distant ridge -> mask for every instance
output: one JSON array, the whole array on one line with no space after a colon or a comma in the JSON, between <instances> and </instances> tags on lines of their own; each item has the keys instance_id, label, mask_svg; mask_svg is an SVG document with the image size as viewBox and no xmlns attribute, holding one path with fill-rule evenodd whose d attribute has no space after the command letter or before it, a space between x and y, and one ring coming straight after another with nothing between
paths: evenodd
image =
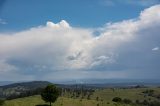
<instances>
[{"instance_id":1,"label":"distant ridge","mask_svg":"<svg viewBox=\"0 0 160 106\"><path fill-rule=\"evenodd\" d=\"M48 85L48 84L52 84L50 82L46 81L33 81L29 82L23 82L10 84L8 85L0 86L0 98L7 98L14 95L14 96L22 94L26 92L30 92L29 91L31 92L39 90L37 89L42 89Z\"/></svg>"},{"instance_id":2,"label":"distant ridge","mask_svg":"<svg viewBox=\"0 0 160 106\"><path fill-rule=\"evenodd\" d=\"M28 89L30 88L34 89L35 88L42 88L48 85L49 84L51 84L51 82L45 81L33 81L29 82L22 82L10 84L2 86L0 86L0 88L7 89L7 88L11 88L19 86L20 88L20 86Z\"/></svg>"},{"instance_id":3,"label":"distant ridge","mask_svg":"<svg viewBox=\"0 0 160 106\"><path fill-rule=\"evenodd\" d=\"M3 86L11 84L16 83L15 81L0 81L0 86Z\"/></svg>"}]
</instances>

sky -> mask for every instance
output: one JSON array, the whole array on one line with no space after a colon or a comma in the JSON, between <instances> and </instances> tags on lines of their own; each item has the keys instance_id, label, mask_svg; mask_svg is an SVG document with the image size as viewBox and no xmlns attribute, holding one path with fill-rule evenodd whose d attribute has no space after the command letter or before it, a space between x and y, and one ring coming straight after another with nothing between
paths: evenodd
<instances>
[{"instance_id":1,"label":"sky","mask_svg":"<svg viewBox=\"0 0 160 106\"><path fill-rule=\"evenodd\" d=\"M55 81L77 80L82 79L155 79L159 80L160 78L160 23L160 0L0 0L0 81L44 80Z\"/></svg>"}]
</instances>

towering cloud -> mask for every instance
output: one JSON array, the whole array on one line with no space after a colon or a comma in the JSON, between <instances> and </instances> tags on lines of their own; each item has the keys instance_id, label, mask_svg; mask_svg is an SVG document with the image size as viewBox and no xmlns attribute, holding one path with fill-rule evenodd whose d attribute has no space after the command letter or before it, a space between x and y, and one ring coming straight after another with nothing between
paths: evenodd
<instances>
[{"instance_id":1,"label":"towering cloud","mask_svg":"<svg viewBox=\"0 0 160 106\"><path fill-rule=\"evenodd\" d=\"M121 22L111 23L107 24L103 27L95 29L89 28L83 28L73 27L69 25L69 23L64 20L58 23L49 22L44 26L40 26L29 29L24 31L12 33L0 33L0 80L4 80L8 79L13 80L19 80L18 76L26 76L22 78L34 80L32 79L48 79L53 80L55 79L60 80L72 78L127 78L158 78L159 70L160 57L159 52L153 53L152 50L155 50L154 46L159 47L160 37L159 35L160 31L160 5L155 5L141 12L139 17L135 19L125 20ZM97 30L100 34L96 37L94 33ZM150 76L142 75L145 73L149 73Z\"/></svg>"}]
</instances>

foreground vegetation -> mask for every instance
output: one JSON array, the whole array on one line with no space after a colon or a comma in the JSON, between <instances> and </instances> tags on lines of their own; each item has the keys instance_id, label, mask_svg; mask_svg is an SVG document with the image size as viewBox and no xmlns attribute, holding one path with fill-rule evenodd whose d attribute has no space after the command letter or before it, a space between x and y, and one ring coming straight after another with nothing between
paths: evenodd
<instances>
[{"instance_id":1,"label":"foreground vegetation","mask_svg":"<svg viewBox=\"0 0 160 106\"><path fill-rule=\"evenodd\" d=\"M75 99L63 97L59 97L57 101L52 105L57 106L107 106L105 105L109 106L113 106L117 105L119 106L123 106L123 104L111 102L104 101L102 102L103 101L89 100L85 99L81 100L79 99ZM21 98L13 100L6 101L5 105L3 106L34 106L38 105L36 106L40 105L39 106L43 104L47 104L43 101L42 101L40 96L38 95L36 96ZM129 105L124 105L127 106L131 106Z\"/></svg>"},{"instance_id":2,"label":"foreground vegetation","mask_svg":"<svg viewBox=\"0 0 160 106\"><path fill-rule=\"evenodd\" d=\"M108 88L106 89L98 89L91 93L91 94L87 92L85 94L81 92L77 97L77 94L76 96L74 91L67 91L60 97L57 100L53 105L54 106L147 106L160 106L158 103L160 100L160 88L113 88ZM42 100L40 95L37 95L33 96L21 98L10 100L5 101L5 102L4 106L44 106L41 104L47 104ZM116 98L117 97L121 99L119 100L118 98L118 101L116 101L112 100Z\"/></svg>"}]
</instances>

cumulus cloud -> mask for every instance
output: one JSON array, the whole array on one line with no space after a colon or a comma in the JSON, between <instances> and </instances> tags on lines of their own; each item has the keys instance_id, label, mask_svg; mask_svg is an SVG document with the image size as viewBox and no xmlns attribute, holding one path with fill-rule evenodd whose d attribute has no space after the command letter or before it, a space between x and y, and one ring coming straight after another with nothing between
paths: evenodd
<instances>
[{"instance_id":1,"label":"cumulus cloud","mask_svg":"<svg viewBox=\"0 0 160 106\"><path fill-rule=\"evenodd\" d=\"M141 73L145 73L146 67L150 69L154 69L153 74L159 73L158 69L160 68L157 62L159 62L160 58L158 54L153 54L149 53L149 48L154 45L158 45L159 39L160 17L160 5L155 5L141 12L139 17L135 19L126 20L119 22L107 24L103 27L95 29L89 28L82 28L74 27L70 26L68 22L64 20L58 23L54 23L49 21L44 26L40 26L29 29L24 31L12 33L0 33L0 71L6 76L8 76L7 72L3 73L6 71L10 71L10 73L19 73L15 75L10 74L12 80L16 76L22 76L26 75L26 79L30 78L31 79L55 79L60 80L63 76L63 79L68 79L73 77L78 78L116 78L119 74L118 78L125 78L130 77L131 70L135 71L134 73L139 73L135 70L141 70ZM96 36L95 37L94 32L98 30L100 35ZM135 74L132 76L134 77L137 75Z\"/></svg>"},{"instance_id":2,"label":"cumulus cloud","mask_svg":"<svg viewBox=\"0 0 160 106\"><path fill-rule=\"evenodd\" d=\"M46 26L54 28L70 28L70 25L64 20L63 19L60 23L56 24L52 22L48 21L46 25Z\"/></svg>"}]
</instances>

